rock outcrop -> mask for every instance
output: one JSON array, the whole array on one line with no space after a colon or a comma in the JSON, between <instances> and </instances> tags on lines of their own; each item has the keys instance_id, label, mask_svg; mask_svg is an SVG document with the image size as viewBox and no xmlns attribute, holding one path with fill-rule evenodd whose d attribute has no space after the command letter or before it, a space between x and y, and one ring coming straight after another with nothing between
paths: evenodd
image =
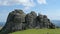
<instances>
[{"instance_id":1,"label":"rock outcrop","mask_svg":"<svg viewBox=\"0 0 60 34\"><path fill-rule=\"evenodd\" d=\"M33 10L32 12L26 15L25 20L27 24L28 28L34 28L36 25L36 19L37 15Z\"/></svg>"},{"instance_id":2,"label":"rock outcrop","mask_svg":"<svg viewBox=\"0 0 60 34\"><path fill-rule=\"evenodd\" d=\"M17 10L17 9L9 13L5 26L1 29L0 33L2 34L6 34L17 31L28 29L35 28L41 28L39 29L44 28L49 28L54 29L55 27L56 26L52 23L50 21L47 17L48 16L44 15L38 14L38 17L37 14L33 11L31 11L31 13L26 14L22 11L24 10Z\"/></svg>"}]
</instances>

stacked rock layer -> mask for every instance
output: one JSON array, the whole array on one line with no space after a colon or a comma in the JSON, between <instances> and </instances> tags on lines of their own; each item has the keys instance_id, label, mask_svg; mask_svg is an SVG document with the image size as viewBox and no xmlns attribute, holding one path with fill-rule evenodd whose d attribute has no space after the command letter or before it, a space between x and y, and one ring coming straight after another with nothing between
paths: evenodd
<instances>
[{"instance_id":1,"label":"stacked rock layer","mask_svg":"<svg viewBox=\"0 0 60 34\"><path fill-rule=\"evenodd\" d=\"M24 10L19 10L17 9L9 13L7 20L5 25L0 32L2 34L6 34L17 31L21 31L22 30L35 28L37 29L48 28L54 29L55 27L56 26L52 23L51 23L50 19L48 19L46 15L38 14L38 17L37 14L33 11L31 11L31 13L26 14L22 11Z\"/></svg>"}]
</instances>

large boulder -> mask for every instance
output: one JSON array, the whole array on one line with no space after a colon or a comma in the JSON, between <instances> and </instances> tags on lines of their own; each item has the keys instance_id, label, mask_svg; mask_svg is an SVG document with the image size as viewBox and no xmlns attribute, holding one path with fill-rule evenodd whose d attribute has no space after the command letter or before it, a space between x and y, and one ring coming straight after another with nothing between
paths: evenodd
<instances>
[{"instance_id":1,"label":"large boulder","mask_svg":"<svg viewBox=\"0 0 60 34\"><path fill-rule=\"evenodd\" d=\"M37 19L36 17L37 21L37 26L35 27L39 28L43 28L43 15L42 14L38 14Z\"/></svg>"},{"instance_id":2,"label":"large boulder","mask_svg":"<svg viewBox=\"0 0 60 34\"><path fill-rule=\"evenodd\" d=\"M28 26L28 28L34 28L36 25L36 19L37 15L33 10L32 12L26 15L25 20Z\"/></svg>"},{"instance_id":3,"label":"large boulder","mask_svg":"<svg viewBox=\"0 0 60 34\"><path fill-rule=\"evenodd\" d=\"M10 12L7 19L5 26L2 28L1 33L6 33L13 32L19 30L23 30L21 29L25 28L25 23L24 25L25 20L25 16L26 14L21 10L17 10Z\"/></svg>"},{"instance_id":4,"label":"large boulder","mask_svg":"<svg viewBox=\"0 0 60 34\"><path fill-rule=\"evenodd\" d=\"M52 22L51 24L50 18L49 20L46 15L38 14L37 19L37 23L35 24L37 24L36 28L51 28L51 29L55 28L55 26Z\"/></svg>"}]
</instances>

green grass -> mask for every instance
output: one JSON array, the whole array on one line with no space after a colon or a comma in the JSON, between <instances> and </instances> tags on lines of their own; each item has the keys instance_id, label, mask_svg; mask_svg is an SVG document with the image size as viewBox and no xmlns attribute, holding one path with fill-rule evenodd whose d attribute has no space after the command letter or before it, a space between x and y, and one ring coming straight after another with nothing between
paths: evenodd
<instances>
[{"instance_id":1,"label":"green grass","mask_svg":"<svg viewBox=\"0 0 60 34\"><path fill-rule=\"evenodd\" d=\"M19 31L11 33L12 34L60 34L60 29L29 29L27 30Z\"/></svg>"},{"instance_id":2,"label":"green grass","mask_svg":"<svg viewBox=\"0 0 60 34\"><path fill-rule=\"evenodd\" d=\"M3 27L0 27L0 31L2 28Z\"/></svg>"}]
</instances>

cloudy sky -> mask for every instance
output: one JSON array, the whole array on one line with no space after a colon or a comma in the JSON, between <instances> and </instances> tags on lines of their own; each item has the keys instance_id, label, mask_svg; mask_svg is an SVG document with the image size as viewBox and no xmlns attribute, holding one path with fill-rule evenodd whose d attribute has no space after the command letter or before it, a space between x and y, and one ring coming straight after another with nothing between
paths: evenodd
<instances>
[{"instance_id":1,"label":"cloudy sky","mask_svg":"<svg viewBox=\"0 0 60 34\"><path fill-rule=\"evenodd\" d=\"M0 0L0 22L5 22L9 13L10 12L14 10L15 9L23 9L25 13L30 13L28 12L35 11L36 13L40 13L44 15L47 15L49 19L54 20L60 20L60 0Z\"/></svg>"}]
</instances>

